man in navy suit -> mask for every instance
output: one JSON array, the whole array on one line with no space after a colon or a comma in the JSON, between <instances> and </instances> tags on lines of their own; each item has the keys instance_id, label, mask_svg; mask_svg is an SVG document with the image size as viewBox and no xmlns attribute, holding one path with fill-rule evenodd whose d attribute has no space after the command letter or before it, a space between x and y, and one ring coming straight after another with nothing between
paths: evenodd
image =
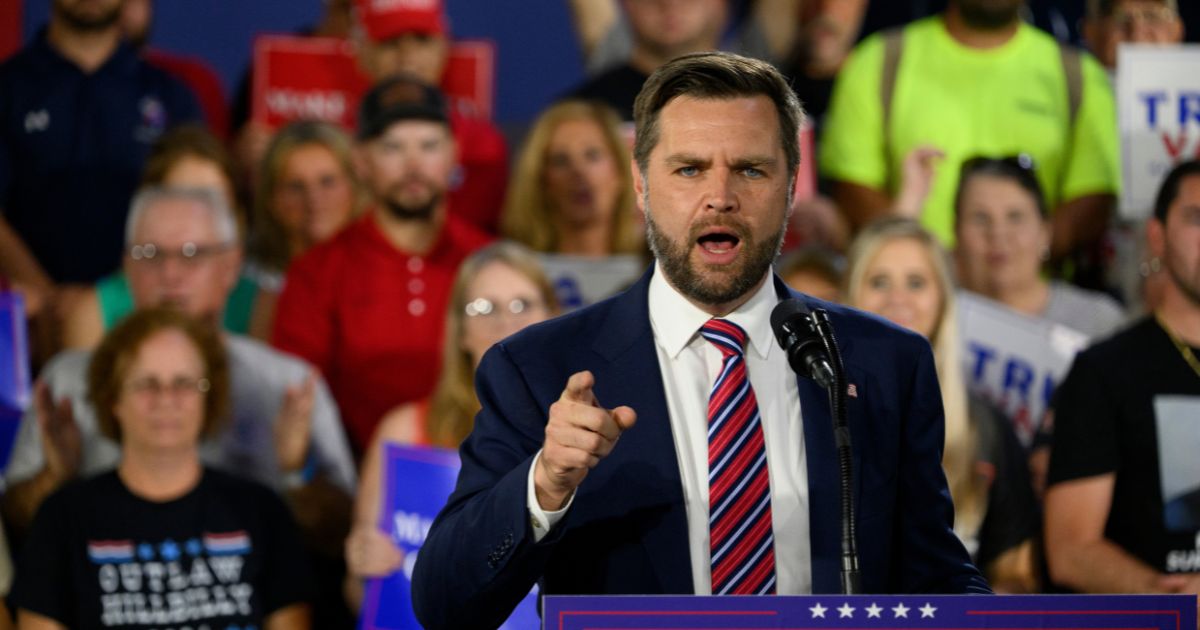
<instances>
[{"instance_id":1,"label":"man in navy suit","mask_svg":"<svg viewBox=\"0 0 1200 630\"><path fill-rule=\"evenodd\" d=\"M546 594L781 593L835 592L839 589L840 528L836 456L827 398L819 385L793 375L770 330L770 312L790 291L770 273L783 236L799 154L796 131L804 115L791 89L769 64L725 53L704 53L677 58L648 78L636 104L635 187L657 264L634 286L615 298L524 331L489 350L476 375L482 410L461 449L462 469L456 490L429 533L414 570L413 597L418 619L429 628L496 627L537 581ZM943 418L932 354L925 340L873 317L801 296L831 314L854 393L848 398L862 583L865 592L991 592L951 530L952 508L941 465Z\"/></svg>"}]
</instances>

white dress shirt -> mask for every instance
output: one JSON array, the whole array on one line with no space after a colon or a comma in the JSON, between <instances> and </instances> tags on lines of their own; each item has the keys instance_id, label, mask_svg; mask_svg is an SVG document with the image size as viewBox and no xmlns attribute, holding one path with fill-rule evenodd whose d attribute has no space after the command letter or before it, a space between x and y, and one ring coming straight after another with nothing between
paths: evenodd
<instances>
[{"instance_id":1,"label":"white dress shirt","mask_svg":"<svg viewBox=\"0 0 1200 630\"><path fill-rule=\"evenodd\" d=\"M784 353L777 345L770 327L770 313L778 302L770 276L747 302L724 318L744 328L748 337L745 356L749 377L758 402L767 453L778 594L810 594L812 587L807 474L798 387ZM723 361L720 351L698 333L711 317L669 286L657 265L649 287L649 312L679 466L687 518L688 542L695 594L711 594L708 463L708 400ZM527 503L532 517L535 540L540 540L565 514L574 498L561 510L547 513L538 506L532 478L540 451L529 474Z\"/></svg>"}]
</instances>

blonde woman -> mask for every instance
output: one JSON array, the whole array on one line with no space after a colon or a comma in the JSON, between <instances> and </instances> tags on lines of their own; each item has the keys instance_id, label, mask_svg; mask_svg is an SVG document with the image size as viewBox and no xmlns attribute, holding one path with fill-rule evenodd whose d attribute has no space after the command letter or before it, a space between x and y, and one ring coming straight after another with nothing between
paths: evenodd
<instances>
[{"instance_id":1,"label":"blonde woman","mask_svg":"<svg viewBox=\"0 0 1200 630\"><path fill-rule=\"evenodd\" d=\"M558 309L554 291L531 252L516 243L499 242L479 250L462 263L451 291L450 303L447 311L442 371L431 398L397 407L382 420L365 455L359 491L356 500L354 529L345 546L348 572L347 599L357 609L361 599L361 579L386 575L397 569L403 558L388 536L377 529L381 500L384 447L388 442L456 449L472 429L474 418L480 407L474 388L474 373L485 352L495 343L531 324L544 320L556 314Z\"/></svg>"},{"instance_id":2,"label":"blonde woman","mask_svg":"<svg viewBox=\"0 0 1200 630\"><path fill-rule=\"evenodd\" d=\"M549 107L534 123L520 152L510 185L502 219L502 233L538 252L597 257L615 254L639 254L643 249L641 230L637 224L627 145L621 134L617 115L605 105L586 101L568 100Z\"/></svg>"},{"instance_id":3,"label":"blonde woman","mask_svg":"<svg viewBox=\"0 0 1200 630\"><path fill-rule=\"evenodd\" d=\"M943 463L955 507L955 529L996 592L1036 592L1032 540L1038 528L1035 505L1023 453L1010 425L1002 416L967 395L961 360L954 286L945 254L934 237L912 219L885 218L866 227L851 245L845 294L851 306L873 312L928 338L933 348L945 413L946 439Z\"/></svg>"}]
</instances>

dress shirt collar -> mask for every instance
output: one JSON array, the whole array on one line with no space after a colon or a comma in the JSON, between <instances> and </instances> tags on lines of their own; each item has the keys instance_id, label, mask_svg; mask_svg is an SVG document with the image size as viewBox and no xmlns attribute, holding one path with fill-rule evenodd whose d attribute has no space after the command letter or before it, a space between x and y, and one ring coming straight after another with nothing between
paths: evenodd
<instances>
[{"instance_id":1,"label":"dress shirt collar","mask_svg":"<svg viewBox=\"0 0 1200 630\"><path fill-rule=\"evenodd\" d=\"M672 287L665 279L660 265L656 262L654 272L650 282L648 298L649 314L656 341L668 354L671 358L675 358L697 335L700 329L712 316L694 305ZM766 359L776 343L770 325L770 314L779 300L775 293L772 271L768 271L767 278L748 301L723 318L738 324L748 333L749 345L760 358Z\"/></svg>"}]
</instances>

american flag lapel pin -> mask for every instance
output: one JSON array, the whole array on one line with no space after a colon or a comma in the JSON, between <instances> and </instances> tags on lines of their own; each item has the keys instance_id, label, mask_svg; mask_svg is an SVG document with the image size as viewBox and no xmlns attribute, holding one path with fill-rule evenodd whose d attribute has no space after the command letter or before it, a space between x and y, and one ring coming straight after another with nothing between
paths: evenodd
<instances>
[{"instance_id":1,"label":"american flag lapel pin","mask_svg":"<svg viewBox=\"0 0 1200 630\"><path fill-rule=\"evenodd\" d=\"M858 397L857 388L855 384L851 383L847 387L847 396L851 397L856 398Z\"/></svg>"}]
</instances>

